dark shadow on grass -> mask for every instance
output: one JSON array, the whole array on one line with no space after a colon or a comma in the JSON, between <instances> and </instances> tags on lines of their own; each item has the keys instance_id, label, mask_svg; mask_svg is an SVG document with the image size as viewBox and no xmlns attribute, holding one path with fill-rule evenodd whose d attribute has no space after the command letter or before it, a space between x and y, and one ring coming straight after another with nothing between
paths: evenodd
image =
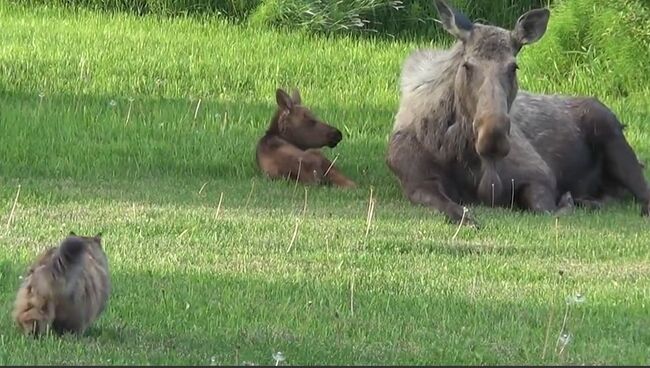
<instances>
[{"instance_id":1,"label":"dark shadow on grass","mask_svg":"<svg viewBox=\"0 0 650 368\"><path fill-rule=\"evenodd\" d=\"M434 245L430 245L428 249L431 253L435 253L445 255L457 257L491 255L504 256L512 256L524 253L529 253L531 250L526 250L518 246L514 245L484 244L485 243L455 242L451 241L446 243L442 242ZM535 249L538 251L541 249Z\"/></svg>"},{"instance_id":2,"label":"dark shadow on grass","mask_svg":"<svg viewBox=\"0 0 650 368\"><path fill-rule=\"evenodd\" d=\"M215 206L222 191L225 195L224 206L266 209L276 208L278 204L296 203L299 207L305 187L291 182L267 180L258 170L254 161L255 143L265 130L275 107L272 95L266 105L205 99L195 121L196 101L177 99L138 99L131 105L126 98L118 99L114 107L110 96L47 96L43 100L35 94L5 92L0 94L3 110L0 133L9 144L0 147L0 173L9 185L23 184L24 189L39 191L44 198L58 195L61 200L76 200L105 198L113 201L161 203L206 203ZM342 204L355 202L361 207L368 199L370 188L374 189L379 212L384 201L399 206L412 206L403 195L395 177L389 171L385 162L387 146L385 138L390 132L394 111L392 106L381 108L369 105L354 109L315 103L312 108L327 121L333 116L349 125L354 134L334 150L324 150L331 159L340 153L337 164L343 172L358 184L360 188L350 191L342 191L332 188L308 187L309 198ZM362 115L372 122L366 132L356 132L354 118ZM428 215L435 221L444 221L437 212L422 208L404 213ZM47 191L39 187L44 183L51 183ZM206 191L202 196L197 193L207 183ZM253 191L249 201L248 194L252 187Z\"/></svg>"},{"instance_id":3,"label":"dark shadow on grass","mask_svg":"<svg viewBox=\"0 0 650 368\"><path fill-rule=\"evenodd\" d=\"M178 178L190 177L209 178L261 178L254 161L255 144L264 133L275 109L274 96L269 96L267 105L217 100L208 96L202 100L201 108L195 118L197 101L178 99L137 98L134 102L109 96L47 96L41 100L38 95L4 92L0 96L3 107L3 127L0 131L6 140L14 143L0 148L3 160L0 164L0 171L4 177L41 178L62 178L131 179L167 176ZM316 100L310 107L321 117L342 129L343 122L352 130L354 137L346 137L336 149L326 149L325 153L332 159L339 153L338 165L355 180L367 185L388 174L383 157L387 147L383 139L390 132L394 112L392 106L381 108L369 105L353 109L342 106L319 105ZM354 120L360 116L369 119L370 123ZM368 127L366 132L357 131L362 124Z\"/></svg>"},{"instance_id":4,"label":"dark shadow on grass","mask_svg":"<svg viewBox=\"0 0 650 368\"><path fill-rule=\"evenodd\" d=\"M534 254L542 254L546 251L545 247L524 248L518 245L498 244L492 244L480 239L474 241L466 240L438 239L434 239L427 241L420 241L416 243L411 241L394 239L395 240L387 241L382 239L378 240L372 239L368 241L360 240L360 248L365 246L365 250L382 254L391 255L434 255L450 256L458 259L485 256L509 257L520 255L529 257Z\"/></svg>"}]
</instances>

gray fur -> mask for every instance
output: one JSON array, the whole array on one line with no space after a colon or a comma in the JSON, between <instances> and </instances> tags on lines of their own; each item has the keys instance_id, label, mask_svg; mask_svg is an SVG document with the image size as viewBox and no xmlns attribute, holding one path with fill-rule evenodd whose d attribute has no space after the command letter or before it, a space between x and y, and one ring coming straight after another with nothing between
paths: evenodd
<instances>
[{"instance_id":1,"label":"gray fur","mask_svg":"<svg viewBox=\"0 0 650 368\"><path fill-rule=\"evenodd\" d=\"M445 28L460 40L448 50L418 50L409 55L403 64L400 79L400 105L396 114L387 159L388 166L397 177L406 195L412 202L428 206L444 213L450 220L459 221L464 211L460 204L490 203L499 206L513 205L536 212L555 212L564 210L561 206L572 206L571 196L579 200L602 197L621 188L629 190L642 205L644 215L649 211L650 193L636 156L622 134L622 125L610 110L594 98L535 94L518 90L515 69L515 58L521 46L537 41L545 33L549 12L537 9L522 15L513 32L493 26L475 24L463 39L449 26L449 12ZM444 8L444 2L437 0L437 9Z\"/></svg>"}]
</instances>

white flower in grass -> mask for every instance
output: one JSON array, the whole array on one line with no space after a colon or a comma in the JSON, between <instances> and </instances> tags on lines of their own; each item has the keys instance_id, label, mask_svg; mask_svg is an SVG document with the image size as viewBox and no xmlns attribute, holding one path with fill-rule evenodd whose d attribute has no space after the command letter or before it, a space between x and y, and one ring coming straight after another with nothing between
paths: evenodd
<instances>
[{"instance_id":1,"label":"white flower in grass","mask_svg":"<svg viewBox=\"0 0 650 368\"><path fill-rule=\"evenodd\" d=\"M214 357L213 355L210 359L210 364L211 366L215 366L218 365L216 359L215 355Z\"/></svg>"},{"instance_id":2,"label":"white flower in grass","mask_svg":"<svg viewBox=\"0 0 650 368\"><path fill-rule=\"evenodd\" d=\"M562 354L566 347L572 340L573 336L570 333L566 332L561 334L558 338L558 339L559 354Z\"/></svg>"},{"instance_id":3,"label":"white flower in grass","mask_svg":"<svg viewBox=\"0 0 650 368\"><path fill-rule=\"evenodd\" d=\"M559 336L558 341L561 345L566 345L571 342L572 338L572 336L570 333L566 332L562 334Z\"/></svg>"},{"instance_id":4,"label":"white flower in grass","mask_svg":"<svg viewBox=\"0 0 650 368\"><path fill-rule=\"evenodd\" d=\"M277 367L282 361L283 363L286 359L283 353L278 351L272 355L273 359L276 361L275 364Z\"/></svg>"},{"instance_id":5,"label":"white flower in grass","mask_svg":"<svg viewBox=\"0 0 650 368\"><path fill-rule=\"evenodd\" d=\"M117 104L118 103L114 100L110 100L109 105L111 107L115 107Z\"/></svg>"},{"instance_id":6,"label":"white flower in grass","mask_svg":"<svg viewBox=\"0 0 650 368\"><path fill-rule=\"evenodd\" d=\"M576 293L576 294L568 296L566 299L566 303L567 305L580 304L584 303L586 301L586 297L581 293Z\"/></svg>"}]
</instances>

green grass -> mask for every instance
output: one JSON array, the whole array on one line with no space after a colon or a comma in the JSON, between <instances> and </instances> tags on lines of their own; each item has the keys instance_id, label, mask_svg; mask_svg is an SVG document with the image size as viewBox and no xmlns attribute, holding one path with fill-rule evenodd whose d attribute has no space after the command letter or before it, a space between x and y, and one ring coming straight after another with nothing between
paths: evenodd
<instances>
[{"instance_id":1,"label":"green grass","mask_svg":"<svg viewBox=\"0 0 650 368\"><path fill-rule=\"evenodd\" d=\"M397 80L400 64L416 43L320 38L299 33L285 34L226 24L218 20L165 19L39 8L25 9L4 4L0 6L0 244L0 364L241 364L245 361L273 365L272 352L283 351L289 364L649 364L650 234L634 203L624 203L593 214L582 211L560 219L479 207L472 208L483 225L483 230L460 229L445 224L440 215L406 202L383 160L397 102ZM72 230L83 235L103 231L114 285L109 307L86 336L32 340L21 337L9 316L21 273L37 253ZM290 183L266 181L254 168L254 145L273 112L275 87L299 85L305 101L319 116L343 129L346 139L329 154L358 185L359 189L305 188ZM528 90L597 94L630 126L626 136L642 158L648 160L648 90L632 91L626 98L614 96L601 83L570 78L557 87L544 79L545 70L528 68L521 62L521 85ZM554 349L567 312L565 328L573 337L561 355ZM586 302L568 307L565 298L576 293L586 294ZM371 188L376 202L372 223L367 227L368 201ZM20 190L12 222L8 224L19 184ZM534 57L533 45L522 58Z\"/></svg>"}]
</instances>

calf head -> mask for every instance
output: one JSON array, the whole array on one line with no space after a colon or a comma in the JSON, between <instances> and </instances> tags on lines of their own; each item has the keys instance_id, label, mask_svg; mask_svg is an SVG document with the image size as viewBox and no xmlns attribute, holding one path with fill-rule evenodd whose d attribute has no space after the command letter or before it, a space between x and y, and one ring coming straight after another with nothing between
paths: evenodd
<instances>
[{"instance_id":1,"label":"calf head","mask_svg":"<svg viewBox=\"0 0 650 368\"><path fill-rule=\"evenodd\" d=\"M342 133L337 129L321 121L310 109L302 105L300 94L296 89L293 92L291 97L282 89L276 90L276 96L278 111L278 118L277 122L278 126L279 134L282 138L302 149L317 148L328 146L334 148L342 139Z\"/></svg>"}]
</instances>

